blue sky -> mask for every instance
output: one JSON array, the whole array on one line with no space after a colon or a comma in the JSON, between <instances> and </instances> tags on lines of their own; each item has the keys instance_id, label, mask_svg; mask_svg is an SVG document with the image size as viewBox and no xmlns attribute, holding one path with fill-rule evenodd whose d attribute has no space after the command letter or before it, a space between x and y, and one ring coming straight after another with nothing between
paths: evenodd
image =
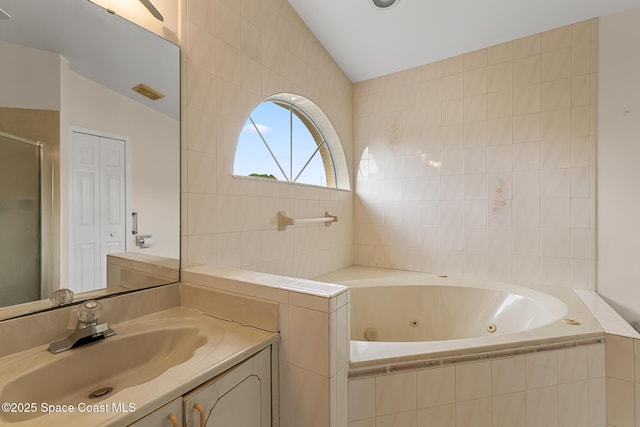
<instances>
[{"instance_id":1,"label":"blue sky","mask_svg":"<svg viewBox=\"0 0 640 427\"><path fill-rule=\"evenodd\" d=\"M251 115L253 120L270 147L285 173L291 180L295 178L317 147L315 142L304 124L293 114L292 126L290 126L290 111L271 102L263 102L255 108ZM287 181L262 141L252 122L248 118L243 126L236 149L236 159L234 165L234 175L248 175L252 173L267 174L273 174L278 180ZM318 151L296 182L316 185L326 185L326 179L321 157ZM290 151L290 128L293 134L293 157Z\"/></svg>"}]
</instances>

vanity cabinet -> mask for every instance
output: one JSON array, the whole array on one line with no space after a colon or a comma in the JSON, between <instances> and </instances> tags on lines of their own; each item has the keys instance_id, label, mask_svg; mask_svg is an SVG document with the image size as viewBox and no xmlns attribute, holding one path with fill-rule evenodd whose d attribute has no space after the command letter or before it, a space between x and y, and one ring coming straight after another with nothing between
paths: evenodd
<instances>
[{"instance_id":1,"label":"vanity cabinet","mask_svg":"<svg viewBox=\"0 0 640 427\"><path fill-rule=\"evenodd\" d=\"M131 424L130 427L176 427L180 426L197 427L270 427L272 414L271 348L270 346L216 377Z\"/></svg>"},{"instance_id":2,"label":"vanity cabinet","mask_svg":"<svg viewBox=\"0 0 640 427\"><path fill-rule=\"evenodd\" d=\"M183 405L183 400L181 396L130 425L130 427L177 427L182 426L183 417L182 413Z\"/></svg>"},{"instance_id":3,"label":"vanity cabinet","mask_svg":"<svg viewBox=\"0 0 640 427\"><path fill-rule=\"evenodd\" d=\"M245 427L271 427L271 356L269 347L233 368L190 392L184 396L184 407L185 427L217 427L222 426Z\"/></svg>"}]
</instances>

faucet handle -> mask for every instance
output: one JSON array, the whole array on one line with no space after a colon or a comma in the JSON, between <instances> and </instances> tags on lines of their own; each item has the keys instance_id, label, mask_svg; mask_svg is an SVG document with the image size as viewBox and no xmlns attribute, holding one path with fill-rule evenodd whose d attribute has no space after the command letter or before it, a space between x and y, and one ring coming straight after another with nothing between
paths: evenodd
<instances>
[{"instance_id":1,"label":"faucet handle","mask_svg":"<svg viewBox=\"0 0 640 427\"><path fill-rule=\"evenodd\" d=\"M73 302L73 298L74 294L72 290L64 288L58 290L53 292L50 299L54 307L60 306L66 304Z\"/></svg>"},{"instance_id":2,"label":"faucet handle","mask_svg":"<svg viewBox=\"0 0 640 427\"><path fill-rule=\"evenodd\" d=\"M97 301L93 300L89 300L80 305L77 311L77 315L80 322L85 323L89 323L96 322L98 318L102 312L102 305Z\"/></svg>"}]
</instances>

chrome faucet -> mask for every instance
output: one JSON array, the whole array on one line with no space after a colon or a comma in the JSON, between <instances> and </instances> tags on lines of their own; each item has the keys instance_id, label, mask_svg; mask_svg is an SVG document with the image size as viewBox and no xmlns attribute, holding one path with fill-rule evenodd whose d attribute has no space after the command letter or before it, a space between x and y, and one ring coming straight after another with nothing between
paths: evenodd
<instances>
[{"instance_id":1,"label":"chrome faucet","mask_svg":"<svg viewBox=\"0 0 640 427\"><path fill-rule=\"evenodd\" d=\"M102 306L98 301L90 300L83 303L77 311L78 321L75 331L71 335L64 339L50 344L48 350L55 354L68 350L74 347L78 346L117 334L109 327L107 323L102 323L98 324L98 318L102 310Z\"/></svg>"}]
</instances>

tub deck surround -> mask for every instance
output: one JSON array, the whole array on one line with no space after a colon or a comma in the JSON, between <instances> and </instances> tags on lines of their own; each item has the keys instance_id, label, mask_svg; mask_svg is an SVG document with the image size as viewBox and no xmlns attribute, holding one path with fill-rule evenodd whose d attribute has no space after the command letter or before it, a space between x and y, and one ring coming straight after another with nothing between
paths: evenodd
<instances>
[{"instance_id":1,"label":"tub deck surround","mask_svg":"<svg viewBox=\"0 0 640 427\"><path fill-rule=\"evenodd\" d=\"M571 289L524 288L503 284L494 284L498 289L489 290L491 282L437 277L429 274L355 266L323 276L319 279L348 285L350 289L351 322L358 334L362 334L357 325L358 291L391 285L394 295L401 292L408 283L417 282L463 288L472 286L491 293L489 300L478 293L466 306L461 302L452 306L451 310L461 310L459 317L462 321L479 323L483 331L487 319L473 319L479 311L471 305L507 307L510 293L532 299L533 306L522 309L522 313L540 310L538 303L552 305L541 310L547 312L534 329L500 335L501 316L496 316L497 332L491 336L424 342L385 342L351 341L351 359L348 379L349 427L361 427L377 425L426 425L434 427L473 426L491 427L518 426L536 427L563 426L602 427L606 425L605 385L609 386L605 373L605 333L597 321ZM581 322L580 326L570 326L559 320L570 317ZM376 310L383 323L389 310ZM412 302L404 305L401 312L407 312ZM423 309L429 311L429 304L423 303ZM440 298L437 303L444 303L447 298Z\"/></svg>"},{"instance_id":2,"label":"tub deck surround","mask_svg":"<svg viewBox=\"0 0 640 427\"><path fill-rule=\"evenodd\" d=\"M215 266L203 265L182 270L181 276L183 283L198 289L214 289L228 295L239 295L268 300L279 305L279 330L281 339L279 345L279 418L281 426L294 427L347 427L348 420L349 322L349 288L343 285Z\"/></svg>"},{"instance_id":3,"label":"tub deck surround","mask_svg":"<svg viewBox=\"0 0 640 427\"><path fill-rule=\"evenodd\" d=\"M429 354L427 359L408 360L404 361L400 358L393 360L379 360L380 364L372 365L364 363L359 368L358 363L352 363L349 375L350 380L398 373L426 369L453 366L462 364L521 356L532 354L537 354L594 345L603 345L605 341L605 336L599 337L582 339L546 344L535 345L523 347L484 351L480 348L458 354Z\"/></svg>"},{"instance_id":4,"label":"tub deck surround","mask_svg":"<svg viewBox=\"0 0 640 427\"><path fill-rule=\"evenodd\" d=\"M617 313L600 295L593 291L576 289L575 292L598 320L607 334L611 334L636 339L640 339L640 333Z\"/></svg>"},{"instance_id":5,"label":"tub deck surround","mask_svg":"<svg viewBox=\"0 0 640 427\"><path fill-rule=\"evenodd\" d=\"M166 324L166 328L176 327L182 324L199 325L203 332L211 334L208 342L197 348L189 359L168 369L153 379L121 390L116 389L106 399L84 400L87 404L107 405L111 410L111 403L135 403L135 412L124 412L78 413L76 400L69 396L61 396L55 401L43 402L49 404L76 404L76 411L72 413L43 414L38 417L13 424L17 426L26 425L31 427L56 425L79 426L116 426L129 424L223 372L262 349L277 342L278 338L277 334L243 326L233 322L222 320L187 307L175 307L169 309L112 325L119 334L104 341L92 344L94 346L109 346L108 340L117 339L144 331L146 327L157 327ZM12 401L11 396L2 393L11 380L49 363L61 360L70 355L73 351L82 352L83 348L71 350L65 354L54 355L48 352L45 345L0 358L0 393L4 401ZM6 414L1 414L0 424L9 421ZM42 402L36 402L39 410ZM69 375L75 374L71 368Z\"/></svg>"},{"instance_id":6,"label":"tub deck surround","mask_svg":"<svg viewBox=\"0 0 640 427\"><path fill-rule=\"evenodd\" d=\"M208 265L187 268L182 270L182 281L197 284L209 284L219 289L241 294L259 297L263 296L269 299L278 298L278 294L284 295L281 291L287 291L304 295L315 296L327 301L347 291L348 287L343 285L328 283L323 280L316 280L302 279L265 273Z\"/></svg>"}]
</instances>

